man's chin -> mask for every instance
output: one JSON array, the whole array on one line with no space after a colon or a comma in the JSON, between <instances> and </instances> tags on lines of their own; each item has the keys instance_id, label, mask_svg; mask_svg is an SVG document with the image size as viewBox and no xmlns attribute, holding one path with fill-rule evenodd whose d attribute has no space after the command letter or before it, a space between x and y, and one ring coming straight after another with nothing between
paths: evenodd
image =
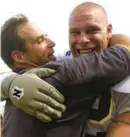
<instances>
[{"instance_id":1,"label":"man's chin","mask_svg":"<svg viewBox=\"0 0 130 137\"><path fill-rule=\"evenodd\" d=\"M44 60L39 66L45 65L47 63L54 61L56 61L56 57L52 58L52 57L45 60L44 58Z\"/></svg>"}]
</instances>

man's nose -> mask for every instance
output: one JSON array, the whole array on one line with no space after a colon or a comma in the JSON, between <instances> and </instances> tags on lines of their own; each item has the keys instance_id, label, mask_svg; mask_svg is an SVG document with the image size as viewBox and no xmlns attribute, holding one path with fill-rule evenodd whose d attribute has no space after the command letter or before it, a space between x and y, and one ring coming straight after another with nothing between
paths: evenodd
<instances>
[{"instance_id":1,"label":"man's nose","mask_svg":"<svg viewBox=\"0 0 130 137\"><path fill-rule=\"evenodd\" d=\"M81 32L79 40L80 45L81 44L86 44L90 42L90 40L89 35L84 32Z\"/></svg>"},{"instance_id":2,"label":"man's nose","mask_svg":"<svg viewBox=\"0 0 130 137\"><path fill-rule=\"evenodd\" d=\"M48 38L47 40L48 42L48 46L49 48L53 48L55 45L55 44L52 40Z\"/></svg>"}]
</instances>

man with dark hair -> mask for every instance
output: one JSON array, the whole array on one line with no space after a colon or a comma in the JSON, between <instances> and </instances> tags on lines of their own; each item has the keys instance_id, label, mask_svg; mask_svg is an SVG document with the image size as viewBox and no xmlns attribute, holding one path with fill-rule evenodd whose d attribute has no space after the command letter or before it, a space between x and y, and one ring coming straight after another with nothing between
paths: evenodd
<instances>
[{"instance_id":1,"label":"man with dark hair","mask_svg":"<svg viewBox=\"0 0 130 137\"><path fill-rule=\"evenodd\" d=\"M27 68L40 66L42 64L46 63L46 62L55 60L55 58L53 55L54 52L53 47L55 46L54 42L49 39L39 31L38 31L36 27L33 27L33 26L29 21L27 17L21 14L18 15L13 17L6 21L2 28L1 35L2 33L1 40L1 50L2 52L1 57L14 72L18 72ZM47 105L55 108L55 116L53 112L52 111L52 116L58 118L61 116L61 112L60 113L57 109L61 110L60 111L64 111L65 109L64 105L60 104L62 103L64 99L62 95L56 90L55 89L55 94L52 94L52 92L45 93L44 95L49 94L54 100L49 101L51 102L47 102ZM45 115L40 116L46 121L49 120L49 121L52 119ZM44 96L39 95L36 96L40 96L41 100L43 100L45 104L46 105ZM48 69L48 73L52 72L55 73L53 71L49 70ZM43 88L45 83L44 81L44 83L42 82L43 85L40 87ZM42 92L41 88L38 89ZM54 101L52 105L51 101ZM54 89L52 86L52 90ZM28 108L24 108L25 110ZM53 109L49 111L51 112ZM38 45L43 44L40 46ZM38 64L35 63L39 62L38 63ZM50 98L47 96L46 96L46 97ZM49 83L48 86L49 88Z\"/></svg>"},{"instance_id":2,"label":"man with dark hair","mask_svg":"<svg viewBox=\"0 0 130 137\"><path fill-rule=\"evenodd\" d=\"M3 43L1 43L4 47L5 48L1 48L1 56L5 62L10 68L14 68L14 64L12 63L14 63L13 58L10 58L10 55L14 53L11 52L15 49L16 50L20 50L24 52L26 51L26 47L24 46L23 46L25 41L23 40L25 39L20 38L17 31L19 24L23 24L27 22L29 20L23 15L19 15L16 17L12 17L9 21L5 22L5 25L3 25L2 30L2 38L1 42Z\"/></svg>"},{"instance_id":3,"label":"man with dark hair","mask_svg":"<svg viewBox=\"0 0 130 137\"><path fill-rule=\"evenodd\" d=\"M7 133L7 127L6 130L6 136L8 134L13 137L18 136L29 136L33 137L38 136L45 136L49 137L56 136L61 136L60 134L65 137L74 136L87 136L88 132L85 127L88 114L89 107L91 107L93 97L97 96L101 93L106 93L109 89L112 86L126 77L129 72L130 67L129 62L129 52L124 48L120 46L114 46L99 52L95 52L86 54L74 59L61 61L62 62L50 63L45 66L48 67L53 67L58 69L58 72L50 78L45 78L45 80L54 86L65 96L66 100L67 111L66 111L61 119L51 124L45 124L27 115L21 111L12 104L10 100L8 101L6 106L8 114L8 120L10 115L14 116L15 119L10 118L11 122L7 123L10 128ZM73 17L71 14L70 24L74 27L70 28L70 45L74 56L78 56L80 54L89 52L94 51L99 51L104 48L107 47L109 40L112 36L111 31L111 25L105 28L103 23L99 24L94 24L90 27L88 22L92 21L88 19L87 25L89 26L88 28L83 25L86 29L84 33L84 28L79 27L82 20L85 14L83 11L78 13L83 13L83 15L79 16L76 10ZM48 56L46 51L43 55L45 47L53 47L52 41L45 37L41 39L37 43L33 43L33 37L35 42L36 39L36 34L39 35L38 31L35 28L29 21L21 26L18 32L21 38L25 39L27 48L27 52L15 51L15 50L11 52L11 56L15 62L14 67L22 69L28 68L28 66L35 67L47 62L52 59L54 60L54 56ZM15 79L11 85L12 94L15 90L19 90L19 85L18 87L14 86L17 85ZM100 97L104 100L107 96L112 97L109 93ZM19 133L13 129L17 126ZM19 118L23 118L19 126ZM109 109L110 98L108 98L108 107ZM110 55L113 60L106 58ZM85 37L85 32L90 37ZM91 17L89 14L90 19L93 19L92 13ZM77 17L82 17L78 20L76 20ZM44 50L43 50L41 54L41 50L44 46ZM28 125L25 125L24 121L26 121ZM42 109L46 115L45 109ZM26 41L28 37L30 41ZM37 103L33 103L33 105L37 105ZM90 8L90 11L95 10ZM121 75L118 74L122 71ZM30 107L32 104L30 101ZM91 12L96 13L97 11ZM90 59L92 61L90 64ZM21 97L17 99L22 99ZM78 24L75 22L78 21ZM122 68L119 66L122 65ZM93 25L97 25L96 27ZM76 29L78 25L78 29ZM39 113L35 113L36 115ZM24 129L24 133L22 132ZM84 8L83 7L80 10ZM41 61L44 60L44 62Z\"/></svg>"}]
</instances>

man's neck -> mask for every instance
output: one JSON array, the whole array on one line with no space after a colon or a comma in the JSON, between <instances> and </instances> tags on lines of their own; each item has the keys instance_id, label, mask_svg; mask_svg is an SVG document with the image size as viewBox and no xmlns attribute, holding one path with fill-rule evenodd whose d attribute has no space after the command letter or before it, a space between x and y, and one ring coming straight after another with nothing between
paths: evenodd
<instances>
[{"instance_id":1,"label":"man's neck","mask_svg":"<svg viewBox=\"0 0 130 137\"><path fill-rule=\"evenodd\" d=\"M33 63L34 64L30 63L25 63L19 64L21 63L17 64L14 63L13 71L17 73L23 70L28 69L35 68L39 66L37 65Z\"/></svg>"},{"instance_id":2,"label":"man's neck","mask_svg":"<svg viewBox=\"0 0 130 137\"><path fill-rule=\"evenodd\" d=\"M22 66L20 67L15 67L11 70L14 70L12 71L18 73L25 70L30 69L35 67L30 66L28 67Z\"/></svg>"}]
</instances>

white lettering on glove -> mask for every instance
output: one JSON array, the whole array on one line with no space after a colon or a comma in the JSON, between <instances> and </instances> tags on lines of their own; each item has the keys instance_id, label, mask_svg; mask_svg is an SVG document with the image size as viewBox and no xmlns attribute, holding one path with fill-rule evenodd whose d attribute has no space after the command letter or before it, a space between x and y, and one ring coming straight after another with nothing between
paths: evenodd
<instances>
[{"instance_id":1,"label":"white lettering on glove","mask_svg":"<svg viewBox=\"0 0 130 137\"><path fill-rule=\"evenodd\" d=\"M15 85L12 89L11 93L12 97L13 98L17 98L15 99L20 100L24 95L24 89L22 88L20 88L16 86Z\"/></svg>"}]
</instances>

